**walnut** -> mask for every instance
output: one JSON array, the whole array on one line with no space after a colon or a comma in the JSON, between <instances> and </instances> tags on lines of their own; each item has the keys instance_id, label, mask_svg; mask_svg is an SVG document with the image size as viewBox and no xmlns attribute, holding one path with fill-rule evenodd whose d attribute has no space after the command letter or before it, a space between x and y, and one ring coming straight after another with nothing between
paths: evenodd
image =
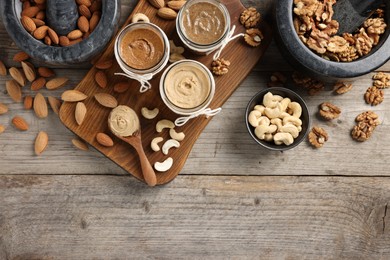
<instances>
[{"instance_id":1,"label":"walnut","mask_svg":"<svg viewBox=\"0 0 390 260\"><path fill-rule=\"evenodd\" d=\"M253 47L256 47L260 45L262 40L264 37L262 33L259 29L255 28L247 29L244 37L245 42L249 45Z\"/></svg>"},{"instance_id":2,"label":"walnut","mask_svg":"<svg viewBox=\"0 0 390 260\"><path fill-rule=\"evenodd\" d=\"M315 126L315 127L312 128L308 135L308 139L311 145L316 148L321 148L328 139L329 138L327 133L323 128Z\"/></svg>"},{"instance_id":3,"label":"walnut","mask_svg":"<svg viewBox=\"0 0 390 260\"><path fill-rule=\"evenodd\" d=\"M313 16L318 7L319 3L317 0L294 0L295 7L293 10L296 15L301 16Z\"/></svg>"},{"instance_id":4,"label":"walnut","mask_svg":"<svg viewBox=\"0 0 390 260\"><path fill-rule=\"evenodd\" d=\"M352 138L358 141L363 142L369 139L375 129L380 123L379 118L378 120L378 115L372 111L367 111L358 115L355 120L357 124L354 127L351 132Z\"/></svg>"},{"instance_id":5,"label":"walnut","mask_svg":"<svg viewBox=\"0 0 390 260\"><path fill-rule=\"evenodd\" d=\"M374 73L373 77L372 77L374 81L373 85L378 88L382 89L390 87L390 74L388 74L383 72L379 72L375 74Z\"/></svg>"},{"instance_id":6,"label":"walnut","mask_svg":"<svg viewBox=\"0 0 390 260\"><path fill-rule=\"evenodd\" d=\"M359 58L356 48L353 46L349 46L345 52L339 53L337 54L340 61L347 62L349 62L355 60Z\"/></svg>"},{"instance_id":7,"label":"walnut","mask_svg":"<svg viewBox=\"0 0 390 260\"><path fill-rule=\"evenodd\" d=\"M334 53L338 53L347 51L349 44L343 37L338 36L335 36L331 37L327 46L327 50Z\"/></svg>"},{"instance_id":8,"label":"walnut","mask_svg":"<svg viewBox=\"0 0 390 260\"><path fill-rule=\"evenodd\" d=\"M359 55L362 56L366 55L371 51L373 44L372 40L370 38L365 31L364 28L361 28L359 34L358 34L355 36L357 40L355 46Z\"/></svg>"},{"instance_id":9,"label":"walnut","mask_svg":"<svg viewBox=\"0 0 390 260\"><path fill-rule=\"evenodd\" d=\"M343 94L348 92L352 89L352 85L351 83L341 82L337 82L334 86L334 92L338 94Z\"/></svg>"},{"instance_id":10,"label":"walnut","mask_svg":"<svg viewBox=\"0 0 390 260\"><path fill-rule=\"evenodd\" d=\"M384 16L384 10L380 8L379 8L375 11L374 15L380 18L383 18Z\"/></svg>"},{"instance_id":11,"label":"walnut","mask_svg":"<svg viewBox=\"0 0 390 260\"><path fill-rule=\"evenodd\" d=\"M267 86L270 87L284 86L284 85L287 81L287 79L285 75L284 75L280 72L275 72L271 75L270 79L271 81L267 83Z\"/></svg>"},{"instance_id":12,"label":"walnut","mask_svg":"<svg viewBox=\"0 0 390 260\"><path fill-rule=\"evenodd\" d=\"M384 20L384 18L370 18L366 20L363 25L365 27L368 34L378 34L376 35L383 34L385 31L385 29L387 26Z\"/></svg>"},{"instance_id":13,"label":"walnut","mask_svg":"<svg viewBox=\"0 0 390 260\"><path fill-rule=\"evenodd\" d=\"M322 30L324 33L330 36L335 35L338 31L339 27L339 23L335 20L331 20L327 25L326 23L326 27L323 29Z\"/></svg>"},{"instance_id":14,"label":"walnut","mask_svg":"<svg viewBox=\"0 0 390 260\"><path fill-rule=\"evenodd\" d=\"M345 40L351 45L355 45L356 43L356 39L352 34L348 33L343 33L343 35L342 35Z\"/></svg>"},{"instance_id":15,"label":"walnut","mask_svg":"<svg viewBox=\"0 0 390 260\"><path fill-rule=\"evenodd\" d=\"M310 36L307 42L308 47L310 48L319 54L321 54L325 53L327 49L326 49L330 38L329 35L328 35L317 29L313 28L313 29L310 34Z\"/></svg>"},{"instance_id":16,"label":"walnut","mask_svg":"<svg viewBox=\"0 0 390 260\"><path fill-rule=\"evenodd\" d=\"M318 80L314 79L311 78L298 73L299 72L294 72L292 76L293 80L296 85L307 89L310 96L311 95L312 96L316 94L324 89L324 83Z\"/></svg>"},{"instance_id":17,"label":"walnut","mask_svg":"<svg viewBox=\"0 0 390 260\"><path fill-rule=\"evenodd\" d=\"M212 73L219 76L228 73L228 68L230 65L230 61L226 60L222 58L220 58L218 59L213 61L211 65L211 69Z\"/></svg>"},{"instance_id":18,"label":"walnut","mask_svg":"<svg viewBox=\"0 0 390 260\"><path fill-rule=\"evenodd\" d=\"M260 13L257 11L255 7L249 7L249 8L243 11L240 16L240 22L246 29L255 27L259 24L261 17Z\"/></svg>"},{"instance_id":19,"label":"walnut","mask_svg":"<svg viewBox=\"0 0 390 260\"><path fill-rule=\"evenodd\" d=\"M333 104L329 102L323 102L319 107L319 112L320 116L327 120L330 120L338 118L340 116L341 112L340 108Z\"/></svg>"},{"instance_id":20,"label":"walnut","mask_svg":"<svg viewBox=\"0 0 390 260\"><path fill-rule=\"evenodd\" d=\"M368 88L364 96L364 98L367 104L369 104L373 106L375 106L383 102L384 98L384 91L374 86Z\"/></svg>"}]
</instances>

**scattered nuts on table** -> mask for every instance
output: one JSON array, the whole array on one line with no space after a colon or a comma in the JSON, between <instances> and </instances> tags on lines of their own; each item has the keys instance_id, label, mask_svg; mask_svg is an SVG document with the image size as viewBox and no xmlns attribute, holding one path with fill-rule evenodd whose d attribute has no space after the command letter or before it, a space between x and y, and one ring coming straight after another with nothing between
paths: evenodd
<instances>
[{"instance_id":1,"label":"scattered nuts on table","mask_svg":"<svg viewBox=\"0 0 390 260\"><path fill-rule=\"evenodd\" d=\"M308 135L308 139L310 143L313 147L318 148L322 147L327 140L328 142L328 137L329 139L327 132L323 128L316 126L312 128Z\"/></svg>"},{"instance_id":2,"label":"scattered nuts on table","mask_svg":"<svg viewBox=\"0 0 390 260\"><path fill-rule=\"evenodd\" d=\"M257 11L255 7L249 7L242 12L240 16L240 23L247 29L255 27L260 23L261 17L260 13Z\"/></svg>"},{"instance_id":3,"label":"scattered nuts on table","mask_svg":"<svg viewBox=\"0 0 390 260\"><path fill-rule=\"evenodd\" d=\"M160 151L160 146L158 144L163 141L163 137L155 137L151 142L151 149L156 152Z\"/></svg>"},{"instance_id":4,"label":"scattered nuts on table","mask_svg":"<svg viewBox=\"0 0 390 260\"><path fill-rule=\"evenodd\" d=\"M330 120L335 119L339 117L341 113L341 109L337 106L329 102L324 102L320 104L319 109L319 113L321 117L327 120Z\"/></svg>"},{"instance_id":5,"label":"scattered nuts on table","mask_svg":"<svg viewBox=\"0 0 390 260\"><path fill-rule=\"evenodd\" d=\"M214 60L211 64L211 70L214 75L220 76L228 73L230 64L230 61L226 60L222 58L218 58L220 59Z\"/></svg>"},{"instance_id":6,"label":"scattered nuts on table","mask_svg":"<svg viewBox=\"0 0 390 260\"><path fill-rule=\"evenodd\" d=\"M390 74L382 72L377 72L379 73L374 74L372 78L374 81L373 85L378 88L382 89L390 87Z\"/></svg>"},{"instance_id":7,"label":"scattered nuts on table","mask_svg":"<svg viewBox=\"0 0 390 260\"><path fill-rule=\"evenodd\" d=\"M363 142L369 139L375 129L380 123L378 115L375 112L371 111L367 111L358 115L355 120L356 124L352 130L351 133L352 138L357 141L362 142Z\"/></svg>"},{"instance_id":8,"label":"scattered nuts on table","mask_svg":"<svg viewBox=\"0 0 390 260\"><path fill-rule=\"evenodd\" d=\"M343 94L344 94L348 92L352 89L352 83L341 82L337 82L334 86L333 88L335 93L340 95Z\"/></svg>"},{"instance_id":9,"label":"scattered nuts on table","mask_svg":"<svg viewBox=\"0 0 390 260\"><path fill-rule=\"evenodd\" d=\"M174 139L170 139L168 140L164 143L162 147L162 151L164 155L168 155L170 149L174 147L176 148L180 147L180 143L176 140Z\"/></svg>"},{"instance_id":10,"label":"scattered nuts on table","mask_svg":"<svg viewBox=\"0 0 390 260\"><path fill-rule=\"evenodd\" d=\"M184 140L185 136L184 132L179 132L181 133L176 132L174 128L172 128L169 130L169 134L171 138L177 140L177 141L181 141Z\"/></svg>"},{"instance_id":11,"label":"scattered nuts on table","mask_svg":"<svg viewBox=\"0 0 390 260\"><path fill-rule=\"evenodd\" d=\"M280 72L275 72L271 75L270 80L271 81L267 83L267 86L270 87L283 87L284 85L287 81L287 77Z\"/></svg>"},{"instance_id":12,"label":"scattered nuts on table","mask_svg":"<svg viewBox=\"0 0 390 260\"><path fill-rule=\"evenodd\" d=\"M167 171L172 167L173 163L173 159L170 157L168 157L165 161L161 162L156 162L154 165L155 170L159 171L160 172L165 172Z\"/></svg>"},{"instance_id":13,"label":"scattered nuts on table","mask_svg":"<svg viewBox=\"0 0 390 260\"><path fill-rule=\"evenodd\" d=\"M364 93L364 98L366 103L371 105L374 106L378 105L383 102L384 98L384 91L374 86L367 88L365 95Z\"/></svg>"},{"instance_id":14,"label":"scattered nuts on table","mask_svg":"<svg viewBox=\"0 0 390 260\"><path fill-rule=\"evenodd\" d=\"M294 82L297 86L302 87L308 90L308 94L312 96L317 94L324 89L325 84L322 81L315 79L309 77L299 73L295 71L292 75L292 78Z\"/></svg>"},{"instance_id":15,"label":"scattered nuts on table","mask_svg":"<svg viewBox=\"0 0 390 260\"><path fill-rule=\"evenodd\" d=\"M244 39L247 44L253 47L256 47L260 45L264 37L261 31L257 28L253 28L246 30L244 37Z\"/></svg>"},{"instance_id":16,"label":"scattered nuts on table","mask_svg":"<svg viewBox=\"0 0 390 260\"><path fill-rule=\"evenodd\" d=\"M158 115L159 111L158 107L151 110L147 109L149 108L143 107L142 106L141 112L142 116L147 119L153 119Z\"/></svg>"},{"instance_id":17,"label":"scattered nuts on table","mask_svg":"<svg viewBox=\"0 0 390 260\"><path fill-rule=\"evenodd\" d=\"M165 119L158 121L156 125L156 131L159 133L161 133L164 128L174 128L175 126L175 125L172 121Z\"/></svg>"},{"instance_id":18,"label":"scattered nuts on table","mask_svg":"<svg viewBox=\"0 0 390 260\"><path fill-rule=\"evenodd\" d=\"M135 14L134 14L131 20L132 23L141 22L148 22L146 23L150 22L149 17L142 13L137 13Z\"/></svg>"}]
</instances>

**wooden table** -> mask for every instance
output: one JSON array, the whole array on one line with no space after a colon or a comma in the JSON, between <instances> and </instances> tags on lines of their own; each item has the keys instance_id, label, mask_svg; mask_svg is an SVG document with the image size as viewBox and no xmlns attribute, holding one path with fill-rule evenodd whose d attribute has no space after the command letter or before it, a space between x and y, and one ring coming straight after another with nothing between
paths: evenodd
<instances>
[{"instance_id":1,"label":"wooden table","mask_svg":"<svg viewBox=\"0 0 390 260\"><path fill-rule=\"evenodd\" d=\"M272 43L263 59L223 107L223 111L211 121L196 143L181 174L168 185L150 188L138 181L95 150L85 151L76 150L70 141L75 136L64 127L53 112L45 119L37 119L31 111L24 111L22 103L14 103L5 93L5 82L10 76L0 78L0 102L7 104L11 110L0 118L0 123L8 127L0 137L0 259L124 259L147 258L170 259L197 258L226 259L230 258L261 259L343 258L348 259L390 259L390 214L387 210L390 199L390 136L390 101L387 93L383 103L373 108L364 103L363 94L371 84L371 74L356 80L352 92L337 97L329 91L310 97L298 89L308 103L314 124L324 127L331 137L322 149L314 150L305 142L293 150L284 153L267 151L259 147L248 135L244 122L244 111L248 101L257 92L265 87L273 71L281 71L290 76L292 70ZM382 123L368 142L358 143L351 139L350 132L356 115L370 109L378 113ZM83 77L89 68L55 68L57 74L71 79L67 87L53 92L40 90L45 95L59 96L66 89L73 88ZM18 50L6 33L4 26L0 23L0 58L9 66L21 66L11 60ZM325 122L316 117L317 107L322 101L331 101L343 108L339 120ZM33 154L33 143L36 135L41 129L49 133L49 148L39 158ZM16 114L24 116L30 124L29 132L20 132L10 125L11 118ZM272 0L262 2L246 0L245 5L255 5L264 14L270 14ZM122 23L130 13L136 1L122 0ZM390 72L390 61L379 70ZM24 94L36 94L25 88Z\"/></svg>"}]
</instances>

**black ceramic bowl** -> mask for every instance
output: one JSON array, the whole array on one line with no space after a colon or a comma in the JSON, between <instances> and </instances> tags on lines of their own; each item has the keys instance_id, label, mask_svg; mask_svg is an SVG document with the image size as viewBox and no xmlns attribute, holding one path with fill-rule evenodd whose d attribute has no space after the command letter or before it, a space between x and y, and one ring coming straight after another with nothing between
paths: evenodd
<instances>
[{"instance_id":1,"label":"black ceramic bowl","mask_svg":"<svg viewBox=\"0 0 390 260\"><path fill-rule=\"evenodd\" d=\"M309 112L307 106L305 102L298 94L288 88L278 87L264 89L255 94L249 102L246 108L245 115L245 120L247 129L252 138L261 146L270 150L279 151L285 151L293 148L300 144L306 137L310 126L310 119ZM256 105L261 105L263 102L263 96L269 92L270 92L274 95L278 95L290 98L292 102L297 102L301 105L302 109L302 114L300 118L302 121L302 131L300 132L298 137L294 139L294 142L290 145L277 145L273 142L266 142L268 141L258 139L254 133L255 129L248 121L249 113L253 110Z\"/></svg>"},{"instance_id":2,"label":"black ceramic bowl","mask_svg":"<svg viewBox=\"0 0 390 260\"><path fill-rule=\"evenodd\" d=\"M282 54L294 68L309 75L318 77L323 80L330 81L339 79L354 78L368 73L380 67L390 59L390 26L387 26L386 31L381 37L379 44L373 48L369 54L352 62L339 62L329 61L319 56L303 44L299 38L294 28L293 21L293 0L276 0L274 8L274 23L275 39ZM390 25L390 4L387 4L385 12L387 25Z\"/></svg>"},{"instance_id":3,"label":"black ceramic bowl","mask_svg":"<svg viewBox=\"0 0 390 260\"><path fill-rule=\"evenodd\" d=\"M44 63L51 65L71 65L86 62L102 52L116 31L120 17L120 0L106 0L102 2L102 14L98 25L88 38L78 43L68 47L61 47L49 46L37 40L24 29L20 21L20 15L22 8L22 1L18 0L8 0L6 1L0 1L0 14L3 18L3 22L8 33L19 48L27 53L33 58Z\"/></svg>"}]
</instances>

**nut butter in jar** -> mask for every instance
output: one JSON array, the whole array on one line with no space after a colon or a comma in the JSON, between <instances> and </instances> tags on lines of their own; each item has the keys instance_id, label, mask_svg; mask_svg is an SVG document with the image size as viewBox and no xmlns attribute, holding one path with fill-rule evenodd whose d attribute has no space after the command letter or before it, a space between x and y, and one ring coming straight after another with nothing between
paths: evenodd
<instances>
[{"instance_id":1,"label":"nut butter in jar","mask_svg":"<svg viewBox=\"0 0 390 260\"><path fill-rule=\"evenodd\" d=\"M178 35L185 46L197 54L205 54L216 49L221 45L223 40L227 37L230 30L230 16L226 6L216 0L192 0L187 2L180 10L176 19L176 27Z\"/></svg>"},{"instance_id":2,"label":"nut butter in jar","mask_svg":"<svg viewBox=\"0 0 390 260\"><path fill-rule=\"evenodd\" d=\"M114 49L116 60L127 77L140 81L141 85L141 92L143 92L150 88L150 84L146 82L163 69L167 63L169 58L169 41L165 33L157 26L151 23L138 22L128 25L120 32L116 40ZM145 84L149 85L142 90Z\"/></svg>"}]
</instances>

